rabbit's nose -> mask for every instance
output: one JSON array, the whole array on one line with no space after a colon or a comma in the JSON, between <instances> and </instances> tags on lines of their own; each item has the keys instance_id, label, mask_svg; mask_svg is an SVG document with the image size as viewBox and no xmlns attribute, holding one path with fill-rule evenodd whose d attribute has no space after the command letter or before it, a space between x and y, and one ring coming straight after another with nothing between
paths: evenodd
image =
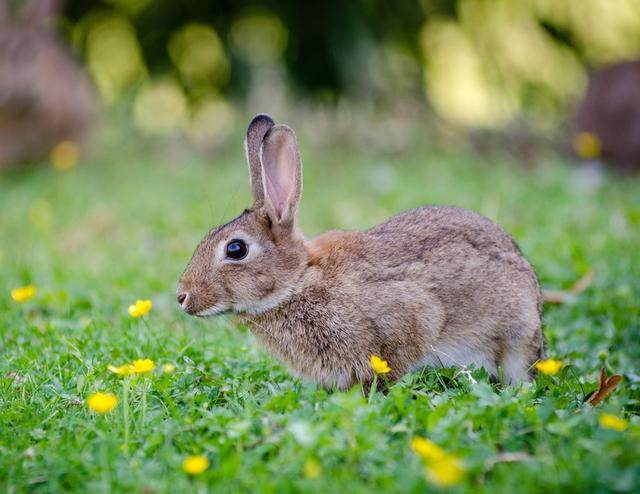
<instances>
[{"instance_id":1,"label":"rabbit's nose","mask_svg":"<svg viewBox=\"0 0 640 494\"><path fill-rule=\"evenodd\" d=\"M180 304L183 308L188 298L188 293L186 292L182 292L177 295L177 300L179 304Z\"/></svg>"}]
</instances>

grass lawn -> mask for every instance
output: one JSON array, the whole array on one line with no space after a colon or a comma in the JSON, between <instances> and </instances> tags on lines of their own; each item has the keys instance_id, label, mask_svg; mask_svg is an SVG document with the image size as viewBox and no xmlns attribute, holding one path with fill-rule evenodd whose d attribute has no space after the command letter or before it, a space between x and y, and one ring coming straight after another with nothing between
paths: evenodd
<instances>
[{"instance_id":1,"label":"grass lawn","mask_svg":"<svg viewBox=\"0 0 640 494\"><path fill-rule=\"evenodd\" d=\"M432 476L452 472L436 460L422 460L410 447L412 437L426 437L458 460L450 490L476 492L640 492L640 180L604 176L601 182L554 157L532 169L524 169L504 159L485 160L467 152L444 152L417 140L408 151L388 157L348 146L329 150L301 144L306 176L300 223L309 237L329 228L366 228L397 212L427 203L455 204L476 210L500 222L516 239L546 288L565 288L591 268L597 273L593 284L570 304L545 307L544 320L548 355L566 363L556 376L540 375L532 385L505 388L490 383L484 371L424 370L392 386L387 396L374 394L369 403L358 388L346 393L325 391L292 375L229 317L200 320L182 314L175 301L175 284L197 242L208 229L237 215L250 201L240 133L227 153L208 159L173 146L158 148L125 131L106 128L99 137L94 155L69 172L58 172L48 165L0 175L0 492L145 492L423 492L440 488ZM618 389L597 408L582 404L586 394L595 389L601 366L624 377ZM154 359L154 372L125 380L106 368L140 358ZM86 398L98 390L116 393L120 401L112 412L100 416L87 408ZM210 467L199 475L187 475L180 466L187 455L206 454ZM130 318L126 308L138 298L153 300L153 310L144 318ZM20 304L11 299L11 288L32 283L37 287L36 297ZM625 419L628 428L620 431L604 427L599 421L602 411ZM164 372L164 363L176 366L174 372Z\"/></svg>"}]
</instances>

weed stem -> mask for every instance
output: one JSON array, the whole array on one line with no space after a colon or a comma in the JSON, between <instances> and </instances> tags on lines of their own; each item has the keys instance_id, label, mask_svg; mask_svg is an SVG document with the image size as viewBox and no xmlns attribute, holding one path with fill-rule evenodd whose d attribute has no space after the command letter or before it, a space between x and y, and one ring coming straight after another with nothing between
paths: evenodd
<instances>
[{"instance_id":1,"label":"weed stem","mask_svg":"<svg viewBox=\"0 0 640 494\"><path fill-rule=\"evenodd\" d=\"M124 451L128 456L129 450L129 433L130 435L129 426L129 393L130 381L128 377L123 378L123 411L124 433Z\"/></svg>"}]
</instances>

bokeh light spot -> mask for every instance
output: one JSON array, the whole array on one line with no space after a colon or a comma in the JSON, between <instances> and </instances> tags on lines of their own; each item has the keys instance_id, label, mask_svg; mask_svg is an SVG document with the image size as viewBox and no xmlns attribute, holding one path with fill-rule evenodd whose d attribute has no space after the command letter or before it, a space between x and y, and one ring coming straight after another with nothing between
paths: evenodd
<instances>
[{"instance_id":1,"label":"bokeh light spot","mask_svg":"<svg viewBox=\"0 0 640 494\"><path fill-rule=\"evenodd\" d=\"M146 75L146 70L134 28L126 18L115 14L94 14L80 24L86 31L86 53L88 69L94 80L104 100L109 103L114 103L123 91Z\"/></svg>"},{"instance_id":2,"label":"bokeh light spot","mask_svg":"<svg viewBox=\"0 0 640 494\"><path fill-rule=\"evenodd\" d=\"M235 116L233 108L228 102L221 98L214 98L212 97L200 102L194 110L191 122L189 128L189 137L195 145L205 148L218 146L226 142L234 130Z\"/></svg>"},{"instance_id":3,"label":"bokeh light spot","mask_svg":"<svg viewBox=\"0 0 640 494\"><path fill-rule=\"evenodd\" d=\"M582 132L573 137L572 146L576 155L584 159L590 159L597 158L601 153L601 145L600 140L597 135L591 132Z\"/></svg>"},{"instance_id":4,"label":"bokeh light spot","mask_svg":"<svg viewBox=\"0 0 640 494\"><path fill-rule=\"evenodd\" d=\"M427 60L425 70L425 80L428 98L436 111L445 118L455 123L464 125L493 126L502 125L515 115L518 107L515 97L506 91L502 91L489 79L484 71L479 54L471 41L465 33L456 23L445 20L432 20L423 27L421 38L422 49Z\"/></svg>"},{"instance_id":5,"label":"bokeh light spot","mask_svg":"<svg viewBox=\"0 0 640 494\"><path fill-rule=\"evenodd\" d=\"M138 127L149 134L163 135L182 130L186 125L188 118L188 107L186 98L179 84L171 79L161 79L148 82L142 86L135 99L133 108L134 120Z\"/></svg>"},{"instance_id":6,"label":"bokeh light spot","mask_svg":"<svg viewBox=\"0 0 640 494\"><path fill-rule=\"evenodd\" d=\"M267 11L261 11L240 16L231 26L230 35L231 42L234 49L240 57L253 64L273 63L281 59L287 44L288 34L286 28L277 16Z\"/></svg>"},{"instance_id":7,"label":"bokeh light spot","mask_svg":"<svg viewBox=\"0 0 640 494\"><path fill-rule=\"evenodd\" d=\"M220 87L227 83L230 71L230 65L220 38L214 29L208 25L192 23L185 26L172 36L168 46L170 58L187 84L197 89L208 86Z\"/></svg>"},{"instance_id":8,"label":"bokeh light spot","mask_svg":"<svg viewBox=\"0 0 640 494\"><path fill-rule=\"evenodd\" d=\"M50 160L55 169L62 171L66 171L74 168L77 164L79 156L79 149L76 143L71 141L66 140L58 143L50 152Z\"/></svg>"}]
</instances>

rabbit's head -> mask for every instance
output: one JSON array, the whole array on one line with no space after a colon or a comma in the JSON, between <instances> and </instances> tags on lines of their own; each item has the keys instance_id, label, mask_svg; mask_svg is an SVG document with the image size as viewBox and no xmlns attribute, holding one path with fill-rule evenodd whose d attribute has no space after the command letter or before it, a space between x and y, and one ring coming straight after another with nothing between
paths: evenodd
<instances>
[{"instance_id":1,"label":"rabbit's head","mask_svg":"<svg viewBox=\"0 0 640 494\"><path fill-rule=\"evenodd\" d=\"M288 296L303 272L307 258L303 237L296 225L297 210L301 195L302 173L295 133L286 125L275 125L272 119L265 115L257 115L251 122L248 128L245 145L254 204L235 219L210 231L197 247L179 282L177 296L178 302L184 311L191 315L206 316L228 311L257 314L278 306Z\"/></svg>"}]
</instances>

